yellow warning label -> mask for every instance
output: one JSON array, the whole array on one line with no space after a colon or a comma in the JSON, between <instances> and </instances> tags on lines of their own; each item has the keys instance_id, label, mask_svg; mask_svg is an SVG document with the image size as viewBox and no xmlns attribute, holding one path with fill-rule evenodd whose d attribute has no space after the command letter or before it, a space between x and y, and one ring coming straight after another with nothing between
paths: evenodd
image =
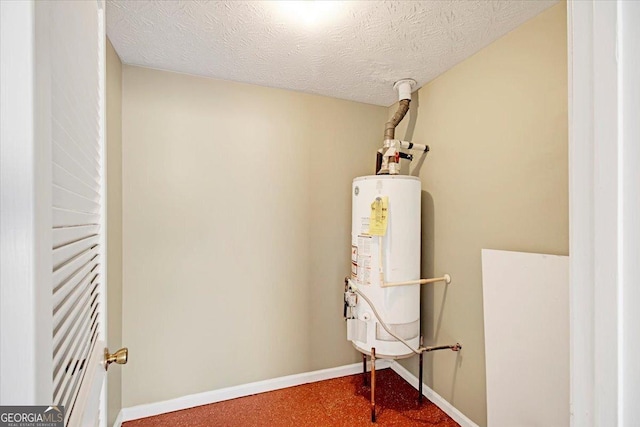
<instances>
[{"instance_id":1,"label":"yellow warning label","mask_svg":"<svg viewBox=\"0 0 640 427\"><path fill-rule=\"evenodd\" d=\"M371 205L371 209L370 224L369 234L373 236L383 236L386 234L388 213L388 196L380 196L375 199Z\"/></svg>"}]
</instances>

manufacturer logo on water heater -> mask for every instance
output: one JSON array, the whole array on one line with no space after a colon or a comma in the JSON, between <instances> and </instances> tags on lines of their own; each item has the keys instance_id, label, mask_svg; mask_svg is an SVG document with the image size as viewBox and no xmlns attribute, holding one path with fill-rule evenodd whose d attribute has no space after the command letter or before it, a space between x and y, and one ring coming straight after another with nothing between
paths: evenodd
<instances>
[{"instance_id":1,"label":"manufacturer logo on water heater","mask_svg":"<svg viewBox=\"0 0 640 427\"><path fill-rule=\"evenodd\" d=\"M359 192L359 188L357 185L354 190L355 197L356 196L358 196Z\"/></svg>"}]
</instances>

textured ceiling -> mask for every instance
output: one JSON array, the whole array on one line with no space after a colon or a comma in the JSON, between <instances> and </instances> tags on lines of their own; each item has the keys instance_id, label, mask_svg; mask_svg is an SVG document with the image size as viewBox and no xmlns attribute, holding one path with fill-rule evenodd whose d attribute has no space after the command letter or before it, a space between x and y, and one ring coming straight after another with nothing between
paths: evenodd
<instances>
[{"instance_id":1,"label":"textured ceiling","mask_svg":"<svg viewBox=\"0 0 640 427\"><path fill-rule=\"evenodd\" d=\"M294 90L386 106L398 100L391 84L402 78L413 78L421 86L514 28L557 2L540 0L421 1L269 2L247 1L189 1L107 0L107 34L124 63Z\"/></svg>"}]
</instances>

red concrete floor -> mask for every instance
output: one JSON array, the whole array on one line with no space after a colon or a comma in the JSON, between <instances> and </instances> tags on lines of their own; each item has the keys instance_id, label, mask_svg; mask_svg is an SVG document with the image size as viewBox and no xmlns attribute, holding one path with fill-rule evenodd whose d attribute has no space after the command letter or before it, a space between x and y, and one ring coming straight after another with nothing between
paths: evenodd
<instances>
[{"instance_id":1,"label":"red concrete floor","mask_svg":"<svg viewBox=\"0 0 640 427\"><path fill-rule=\"evenodd\" d=\"M161 427L216 426L242 427L247 426L311 426L344 427L372 426L370 414L370 388L363 385L362 375L353 375L254 395L128 422L124 423L124 427L138 427L157 426ZM417 391L391 369L376 370L376 382L377 426L435 426L450 427L460 426L436 406L425 398L420 406L417 401Z\"/></svg>"}]
</instances>

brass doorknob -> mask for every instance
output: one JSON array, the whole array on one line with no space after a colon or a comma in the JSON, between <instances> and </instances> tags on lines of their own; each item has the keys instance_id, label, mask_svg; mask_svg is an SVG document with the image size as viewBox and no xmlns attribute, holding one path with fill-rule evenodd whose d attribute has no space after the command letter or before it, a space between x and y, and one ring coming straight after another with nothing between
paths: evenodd
<instances>
[{"instance_id":1,"label":"brass doorknob","mask_svg":"<svg viewBox=\"0 0 640 427\"><path fill-rule=\"evenodd\" d=\"M107 370L110 364L114 363L121 364L126 364L128 360L128 348L125 347L118 350L114 353L112 355L106 347L105 350L105 370Z\"/></svg>"}]
</instances>

